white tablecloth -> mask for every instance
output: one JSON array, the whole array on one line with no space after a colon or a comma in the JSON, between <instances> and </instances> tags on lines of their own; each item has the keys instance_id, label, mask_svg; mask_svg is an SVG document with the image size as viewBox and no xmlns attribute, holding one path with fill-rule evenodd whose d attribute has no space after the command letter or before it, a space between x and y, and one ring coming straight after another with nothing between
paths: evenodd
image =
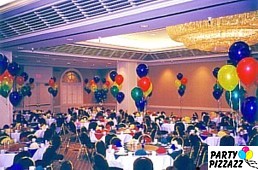
<instances>
[{"instance_id":1,"label":"white tablecloth","mask_svg":"<svg viewBox=\"0 0 258 170\"><path fill-rule=\"evenodd\" d=\"M209 137L204 140L204 142L210 146L218 146L220 145L220 141L221 137L215 136L211 136L213 137ZM240 136L235 136L234 138L235 142L235 146L242 146L246 145L246 143L243 138L239 137Z\"/></svg>"},{"instance_id":2,"label":"white tablecloth","mask_svg":"<svg viewBox=\"0 0 258 170\"><path fill-rule=\"evenodd\" d=\"M165 123L161 125L161 130L168 131L166 132L170 133L174 131L174 126L175 124L170 123L172 124L166 123Z\"/></svg>"},{"instance_id":3,"label":"white tablecloth","mask_svg":"<svg viewBox=\"0 0 258 170\"><path fill-rule=\"evenodd\" d=\"M16 154L14 153L7 153L5 154L0 154L0 170L2 167L6 168L12 166L14 158ZM32 158L34 161L41 160L42 160L44 152L45 152L47 148L45 145L44 147L37 149L37 150L34 154Z\"/></svg>"},{"instance_id":4,"label":"white tablecloth","mask_svg":"<svg viewBox=\"0 0 258 170\"><path fill-rule=\"evenodd\" d=\"M14 158L16 154L14 153L9 153L7 154L0 154L0 167L2 167L6 168L12 166Z\"/></svg>"},{"instance_id":5,"label":"white tablecloth","mask_svg":"<svg viewBox=\"0 0 258 170\"><path fill-rule=\"evenodd\" d=\"M120 156L116 159L112 158L111 154L108 154L107 156L107 160L110 167L116 167L121 168L124 170L133 170L133 164L136 159L143 156ZM159 155L155 156L149 155L150 156L145 156L143 157L148 157L152 161L154 168L154 170L163 170L167 168L168 166L172 166L173 164L173 160L171 156L167 155Z\"/></svg>"}]
</instances>

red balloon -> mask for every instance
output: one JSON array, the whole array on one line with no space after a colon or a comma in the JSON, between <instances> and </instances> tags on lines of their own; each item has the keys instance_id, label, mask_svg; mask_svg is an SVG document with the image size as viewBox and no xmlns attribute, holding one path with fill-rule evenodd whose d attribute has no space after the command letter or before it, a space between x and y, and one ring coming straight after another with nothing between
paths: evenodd
<instances>
[{"instance_id":1,"label":"red balloon","mask_svg":"<svg viewBox=\"0 0 258 170\"><path fill-rule=\"evenodd\" d=\"M242 83L248 86L252 84L256 81L258 75L257 74L257 68L258 64L256 60L255 59L251 57L248 57L243 59L238 63L237 68L237 70L238 76Z\"/></svg>"},{"instance_id":2,"label":"red balloon","mask_svg":"<svg viewBox=\"0 0 258 170\"><path fill-rule=\"evenodd\" d=\"M181 79L181 84L186 85L188 80L187 81L187 77L186 79L185 77Z\"/></svg>"},{"instance_id":3,"label":"red balloon","mask_svg":"<svg viewBox=\"0 0 258 170\"><path fill-rule=\"evenodd\" d=\"M49 81L49 86L53 87L55 83L55 81L51 78Z\"/></svg>"},{"instance_id":4,"label":"red balloon","mask_svg":"<svg viewBox=\"0 0 258 170\"><path fill-rule=\"evenodd\" d=\"M22 85L24 84L24 78L21 76L17 76L16 79L17 84Z\"/></svg>"},{"instance_id":5,"label":"red balloon","mask_svg":"<svg viewBox=\"0 0 258 170\"><path fill-rule=\"evenodd\" d=\"M108 81L105 82L105 83L108 88L110 86L110 82Z\"/></svg>"},{"instance_id":6,"label":"red balloon","mask_svg":"<svg viewBox=\"0 0 258 170\"><path fill-rule=\"evenodd\" d=\"M141 91L145 92L150 88L151 82L149 78L147 77L143 77L138 81L138 86L143 90Z\"/></svg>"},{"instance_id":7,"label":"red balloon","mask_svg":"<svg viewBox=\"0 0 258 170\"><path fill-rule=\"evenodd\" d=\"M122 84L124 79L122 75L121 76L120 74L115 77L115 82L119 85L121 85Z\"/></svg>"}]
</instances>

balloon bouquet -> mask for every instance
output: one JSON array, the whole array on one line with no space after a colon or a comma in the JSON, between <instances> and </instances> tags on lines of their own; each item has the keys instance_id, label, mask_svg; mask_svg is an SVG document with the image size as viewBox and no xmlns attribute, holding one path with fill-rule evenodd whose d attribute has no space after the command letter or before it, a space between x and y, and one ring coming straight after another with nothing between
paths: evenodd
<instances>
[{"instance_id":1,"label":"balloon bouquet","mask_svg":"<svg viewBox=\"0 0 258 170\"><path fill-rule=\"evenodd\" d=\"M84 89L88 94L93 91L94 95L96 102L102 104L107 98L108 89L110 84L111 83L104 78L101 79L99 76L94 76L92 80L91 79L88 86L88 81L87 77L84 81L85 85ZM98 84L100 83L100 79L102 83L102 88L98 88Z\"/></svg>"},{"instance_id":2,"label":"balloon bouquet","mask_svg":"<svg viewBox=\"0 0 258 170\"><path fill-rule=\"evenodd\" d=\"M218 81L221 86L226 90L226 100L230 107L234 110L242 113L244 119L248 121L249 123L253 123L258 118L257 103L257 96L252 96L246 97L246 92L244 88L241 83L247 88L256 82L258 78L258 63L256 59L252 57L250 57L251 53L250 47L244 42L239 41L231 45L228 52L231 64L225 65L219 69L218 74Z\"/></svg>"},{"instance_id":3,"label":"balloon bouquet","mask_svg":"<svg viewBox=\"0 0 258 170\"><path fill-rule=\"evenodd\" d=\"M184 77L182 73L178 73L177 76L177 80L175 80L175 85L178 89L178 93L180 97L180 112L182 115L182 97L185 93L186 87L186 85L188 81L188 79Z\"/></svg>"},{"instance_id":4,"label":"balloon bouquet","mask_svg":"<svg viewBox=\"0 0 258 170\"><path fill-rule=\"evenodd\" d=\"M55 77L51 77L48 82L48 85L51 87L48 88L48 92L54 97L56 97L58 93L58 86L56 82L56 78Z\"/></svg>"},{"instance_id":5,"label":"balloon bouquet","mask_svg":"<svg viewBox=\"0 0 258 170\"><path fill-rule=\"evenodd\" d=\"M148 66L145 64L139 64L136 69L136 72L139 78L140 78L138 81L138 87L133 88L131 91L131 96L135 102L135 104L139 112L143 112L145 109L146 104L147 106L147 101L150 96L151 98L153 87L152 83L149 77L147 77L149 70Z\"/></svg>"},{"instance_id":6,"label":"balloon bouquet","mask_svg":"<svg viewBox=\"0 0 258 170\"><path fill-rule=\"evenodd\" d=\"M9 100L13 106L18 106L24 97L28 96L29 98L32 94L31 89L34 88L34 78L29 78L28 73L20 71L23 69L15 62L9 63L9 62L6 56L2 54L0 54L0 95L5 98L9 96ZM26 81L29 80L27 84Z\"/></svg>"},{"instance_id":7,"label":"balloon bouquet","mask_svg":"<svg viewBox=\"0 0 258 170\"><path fill-rule=\"evenodd\" d=\"M122 82L123 84L124 79L122 75L117 73L115 70L112 70L109 75L111 80L113 81L113 84L110 90L112 95L117 101L119 103L121 103L124 99L125 96L123 92L120 91L122 87Z\"/></svg>"},{"instance_id":8,"label":"balloon bouquet","mask_svg":"<svg viewBox=\"0 0 258 170\"><path fill-rule=\"evenodd\" d=\"M220 69L221 68L217 67L216 68L215 67L213 71L213 75L216 79L216 82L213 87L213 93L212 93L214 98L217 100L218 106L218 112L220 109L220 99L223 93L223 89L218 82L217 78L218 76L218 72Z\"/></svg>"}]
</instances>

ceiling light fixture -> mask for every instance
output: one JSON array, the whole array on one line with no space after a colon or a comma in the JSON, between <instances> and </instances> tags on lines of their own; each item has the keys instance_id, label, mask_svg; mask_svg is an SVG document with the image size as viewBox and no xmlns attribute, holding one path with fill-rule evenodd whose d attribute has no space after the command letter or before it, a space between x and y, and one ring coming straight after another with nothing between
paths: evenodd
<instances>
[{"instance_id":1,"label":"ceiling light fixture","mask_svg":"<svg viewBox=\"0 0 258 170\"><path fill-rule=\"evenodd\" d=\"M72 38L68 38L65 40L69 41L73 41L73 39Z\"/></svg>"},{"instance_id":2,"label":"ceiling light fixture","mask_svg":"<svg viewBox=\"0 0 258 170\"><path fill-rule=\"evenodd\" d=\"M150 26L146 24L143 24L139 26L142 28L148 28Z\"/></svg>"},{"instance_id":3,"label":"ceiling light fixture","mask_svg":"<svg viewBox=\"0 0 258 170\"><path fill-rule=\"evenodd\" d=\"M252 12L217 18L208 18L208 20L193 22L188 23L174 26L170 26L166 28L167 32L171 39L180 42L184 43L185 46L190 49L197 49L205 51L222 52L227 52L229 48L234 42L239 41L243 41L251 45L255 45L258 41L258 11Z\"/></svg>"}]
</instances>

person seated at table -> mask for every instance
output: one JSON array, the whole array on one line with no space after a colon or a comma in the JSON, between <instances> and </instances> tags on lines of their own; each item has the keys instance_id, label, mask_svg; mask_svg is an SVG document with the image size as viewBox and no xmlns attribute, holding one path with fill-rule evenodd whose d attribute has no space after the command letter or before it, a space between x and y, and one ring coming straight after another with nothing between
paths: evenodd
<instances>
[{"instance_id":1,"label":"person seated at table","mask_svg":"<svg viewBox=\"0 0 258 170\"><path fill-rule=\"evenodd\" d=\"M171 144L172 153L169 154L174 160L175 158L183 153L184 142L182 138L180 137L175 137L171 139L172 146Z\"/></svg>"},{"instance_id":2,"label":"person seated at table","mask_svg":"<svg viewBox=\"0 0 258 170\"><path fill-rule=\"evenodd\" d=\"M229 135L227 135L223 136L220 140L220 146L235 146L235 141L234 137L233 137Z\"/></svg>"},{"instance_id":3,"label":"person seated at table","mask_svg":"<svg viewBox=\"0 0 258 170\"><path fill-rule=\"evenodd\" d=\"M192 122L194 122L198 121L198 114L195 112L192 116Z\"/></svg>"},{"instance_id":4,"label":"person seated at table","mask_svg":"<svg viewBox=\"0 0 258 170\"><path fill-rule=\"evenodd\" d=\"M45 167L48 166L54 162L54 161L59 160L63 160L64 156L60 154L57 154L57 149L58 149L57 145L53 146L50 146L48 147L43 155L43 158L40 164L41 164Z\"/></svg>"},{"instance_id":5,"label":"person seated at table","mask_svg":"<svg viewBox=\"0 0 258 170\"><path fill-rule=\"evenodd\" d=\"M190 156L184 155L179 155L174 161L173 165L176 170L195 170L194 164L193 160L188 157Z\"/></svg>"}]
</instances>

